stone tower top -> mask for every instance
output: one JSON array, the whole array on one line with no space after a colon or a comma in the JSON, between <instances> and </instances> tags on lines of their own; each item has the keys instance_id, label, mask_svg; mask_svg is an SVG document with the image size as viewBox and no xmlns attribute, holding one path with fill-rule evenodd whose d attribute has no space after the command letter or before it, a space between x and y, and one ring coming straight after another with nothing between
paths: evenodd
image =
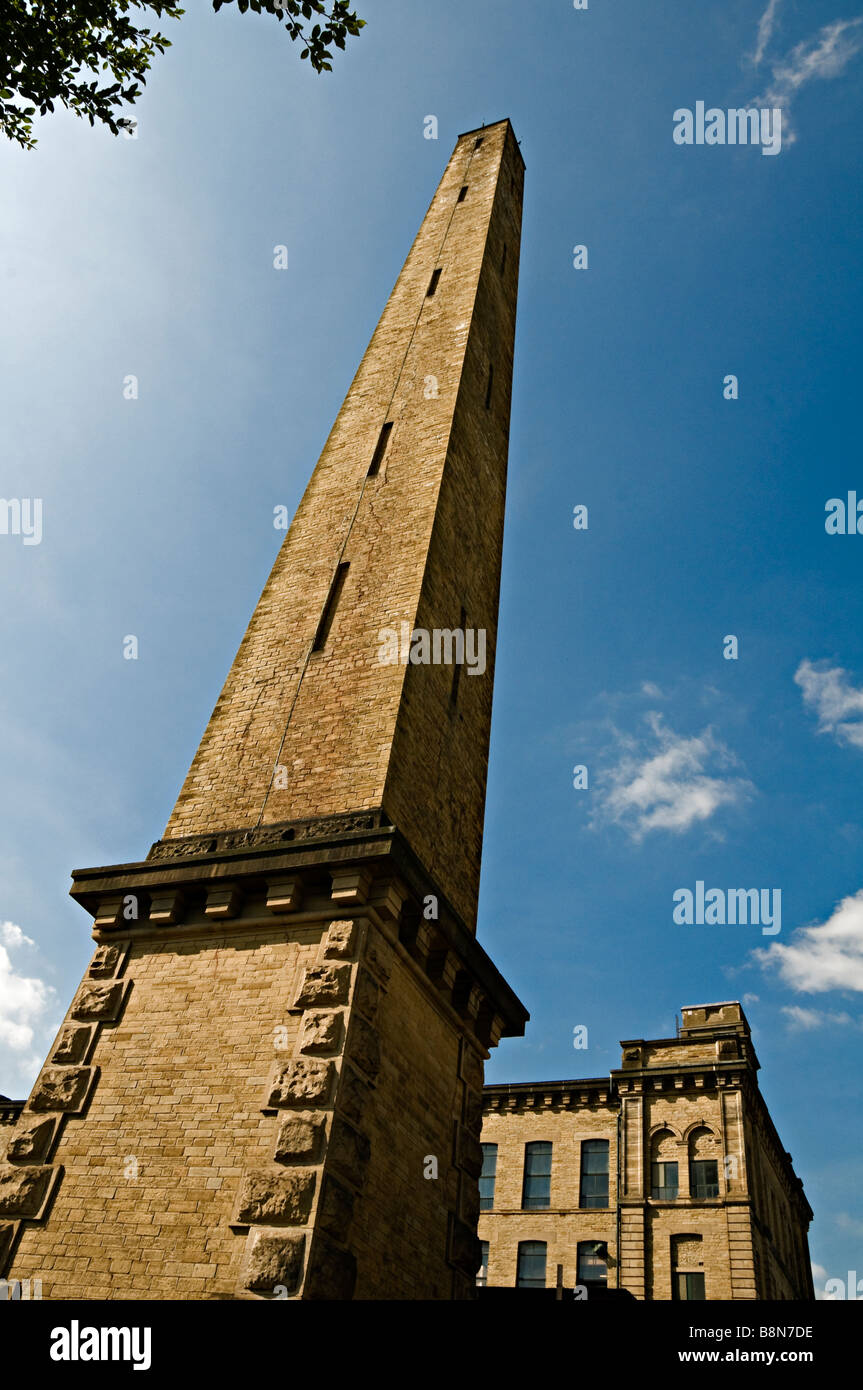
<instances>
[{"instance_id":1,"label":"stone tower top","mask_svg":"<svg viewBox=\"0 0 863 1390\"><path fill-rule=\"evenodd\" d=\"M684 1007L681 1011L681 1038L701 1034L706 1031L717 1032L737 1031L741 1029L749 1034L749 1026L740 1003L735 1001Z\"/></svg>"}]
</instances>

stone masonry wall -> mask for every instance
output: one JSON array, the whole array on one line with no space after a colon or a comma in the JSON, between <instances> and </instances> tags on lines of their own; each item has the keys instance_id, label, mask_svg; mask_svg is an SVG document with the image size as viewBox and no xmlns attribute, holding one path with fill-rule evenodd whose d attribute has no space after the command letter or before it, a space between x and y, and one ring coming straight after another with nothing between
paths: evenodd
<instances>
[{"instance_id":1,"label":"stone masonry wall","mask_svg":"<svg viewBox=\"0 0 863 1390\"><path fill-rule=\"evenodd\" d=\"M287 1010L304 966L315 961L322 929L307 926L265 941L252 931L181 942L133 944L121 980L131 983L119 1020L103 1024L86 1055L93 1090L85 1110L67 1116L58 1155L63 1174L46 1224L25 1226L14 1264L15 1278L42 1278L44 1298L148 1299L196 1298L233 1294L240 1279L246 1241L228 1226L244 1169L270 1162L274 1122L260 1112L277 1058L291 1053L300 1024ZM43 1111L42 1086L56 1071L52 1064L54 1049L19 1124L46 1114L57 1120L64 1112ZM76 1030L74 1002L59 1037Z\"/></svg>"}]
</instances>

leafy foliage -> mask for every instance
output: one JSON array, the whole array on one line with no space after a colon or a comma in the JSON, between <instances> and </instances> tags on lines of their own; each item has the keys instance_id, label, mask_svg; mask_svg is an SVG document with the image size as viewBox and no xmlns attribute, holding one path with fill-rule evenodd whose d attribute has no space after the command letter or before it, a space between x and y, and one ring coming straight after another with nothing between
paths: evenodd
<instances>
[{"instance_id":1,"label":"leafy foliage","mask_svg":"<svg viewBox=\"0 0 863 1390\"><path fill-rule=\"evenodd\" d=\"M34 149L33 116L54 111L57 102L93 124L98 120L116 134L133 123L117 109L139 97L154 55L171 46L163 33L140 25L139 20L180 19L185 10L166 0L0 0L0 131L26 149ZM303 44L301 55L319 72L332 70L332 46L343 49L349 36L357 36L365 24L351 11L346 0L237 0L240 11L268 12L285 24L290 38ZM213 0L214 11L235 0ZM322 22L311 23L318 15Z\"/></svg>"},{"instance_id":2,"label":"leafy foliage","mask_svg":"<svg viewBox=\"0 0 863 1390\"><path fill-rule=\"evenodd\" d=\"M284 19L291 40L300 40L305 44L299 57L310 60L312 67L319 71L332 71L330 43L344 51L347 37L358 36L365 23L349 9L350 0L309 0L256 0L236 0L240 11L268 12ZM316 15L323 16L324 24L314 24L309 30L303 21L310 21ZM234 3L234 0L213 0L213 7L217 12L225 3Z\"/></svg>"}]
</instances>

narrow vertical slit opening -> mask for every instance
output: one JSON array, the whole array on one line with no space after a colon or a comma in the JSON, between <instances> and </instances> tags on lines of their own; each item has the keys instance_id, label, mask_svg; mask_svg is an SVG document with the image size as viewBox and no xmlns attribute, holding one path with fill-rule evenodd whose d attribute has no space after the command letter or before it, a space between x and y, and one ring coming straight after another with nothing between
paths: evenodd
<instances>
[{"instance_id":1,"label":"narrow vertical slit opening","mask_svg":"<svg viewBox=\"0 0 863 1390\"><path fill-rule=\"evenodd\" d=\"M500 266L500 275L502 276L505 270L507 258L508 247L507 243L504 243Z\"/></svg>"},{"instance_id":2,"label":"narrow vertical slit opening","mask_svg":"<svg viewBox=\"0 0 863 1390\"><path fill-rule=\"evenodd\" d=\"M490 363L488 377L485 399L485 408L487 411L490 407L492 395L494 373L493 364Z\"/></svg>"},{"instance_id":3,"label":"narrow vertical slit opening","mask_svg":"<svg viewBox=\"0 0 863 1390\"><path fill-rule=\"evenodd\" d=\"M436 268L433 272L427 291L427 297L431 297L435 295L442 272L442 268Z\"/></svg>"},{"instance_id":4,"label":"narrow vertical slit opening","mask_svg":"<svg viewBox=\"0 0 863 1390\"><path fill-rule=\"evenodd\" d=\"M458 696L462 667L462 663L455 661L450 693L450 713L454 712L457 705ZM462 644L466 641L466 611L464 607L461 608L459 627L462 637ZM464 646L462 645L462 656L465 656ZM458 650L457 644L455 650Z\"/></svg>"},{"instance_id":5,"label":"narrow vertical slit opening","mask_svg":"<svg viewBox=\"0 0 863 1390\"><path fill-rule=\"evenodd\" d=\"M458 195L457 202L460 203L464 202L466 198L468 190L468 186L463 186L460 190Z\"/></svg>"},{"instance_id":6,"label":"narrow vertical slit opening","mask_svg":"<svg viewBox=\"0 0 863 1390\"><path fill-rule=\"evenodd\" d=\"M482 145L484 141L484 137L481 136L476 139L474 147L474 151L478 151Z\"/></svg>"},{"instance_id":7,"label":"narrow vertical slit opening","mask_svg":"<svg viewBox=\"0 0 863 1390\"><path fill-rule=\"evenodd\" d=\"M327 641L349 567L349 562L342 562L338 566L315 636L312 648L313 652L323 651Z\"/></svg>"},{"instance_id":8,"label":"narrow vertical slit opening","mask_svg":"<svg viewBox=\"0 0 863 1390\"><path fill-rule=\"evenodd\" d=\"M389 440L393 427L393 422L386 422L382 428L368 472L367 476L372 477L377 475L386 452Z\"/></svg>"}]
</instances>

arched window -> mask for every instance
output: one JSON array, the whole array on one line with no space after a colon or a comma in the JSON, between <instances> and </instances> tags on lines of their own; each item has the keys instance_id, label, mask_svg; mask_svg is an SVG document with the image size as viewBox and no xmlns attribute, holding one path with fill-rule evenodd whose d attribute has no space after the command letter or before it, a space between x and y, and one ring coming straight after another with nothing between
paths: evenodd
<instances>
[{"instance_id":1,"label":"arched window","mask_svg":"<svg viewBox=\"0 0 863 1390\"><path fill-rule=\"evenodd\" d=\"M523 1184L522 1209L529 1210L546 1209L550 1207L552 1144L547 1141L526 1143Z\"/></svg>"},{"instance_id":2,"label":"arched window","mask_svg":"<svg viewBox=\"0 0 863 1390\"><path fill-rule=\"evenodd\" d=\"M717 1141L711 1131L705 1127L698 1127L689 1136L689 1163L690 1197L694 1199L704 1199L717 1198L719 1194L719 1182L717 1148Z\"/></svg>"},{"instance_id":3,"label":"arched window","mask_svg":"<svg viewBox=\"0 0 863 1390\"><path fill-rule=\"evenodd\" d=\"M545 1242L533 1241L527 1241L518 1243L518 1257L516 1286L520 1288L544 1288L546 1284L546 1269L547 1247Z\"/></svg>"},{"instance_id":4,"label":"arched window","mask_svg":"<svg viewBox=\"0 0 863 1390\"><path fill-rule=\"evenodd\" d=\"M606 1242L596 1241L578 1242L577 1251L577 1284L588 1288L607 1287L608 1254Z\"/></svg>"},{"instance_id":5,"label":"arched window","mask_svg":"<svg viewBox=\"0 0 863 1390\"><path fill-rule=\"evenodd\" d=\"M672 1201L677 1200L679 1193L678 1150L676 1138L669 1129L657 1131L651 1142L651 1197L656 1200Z\"/></svg>"}]
</instances>

